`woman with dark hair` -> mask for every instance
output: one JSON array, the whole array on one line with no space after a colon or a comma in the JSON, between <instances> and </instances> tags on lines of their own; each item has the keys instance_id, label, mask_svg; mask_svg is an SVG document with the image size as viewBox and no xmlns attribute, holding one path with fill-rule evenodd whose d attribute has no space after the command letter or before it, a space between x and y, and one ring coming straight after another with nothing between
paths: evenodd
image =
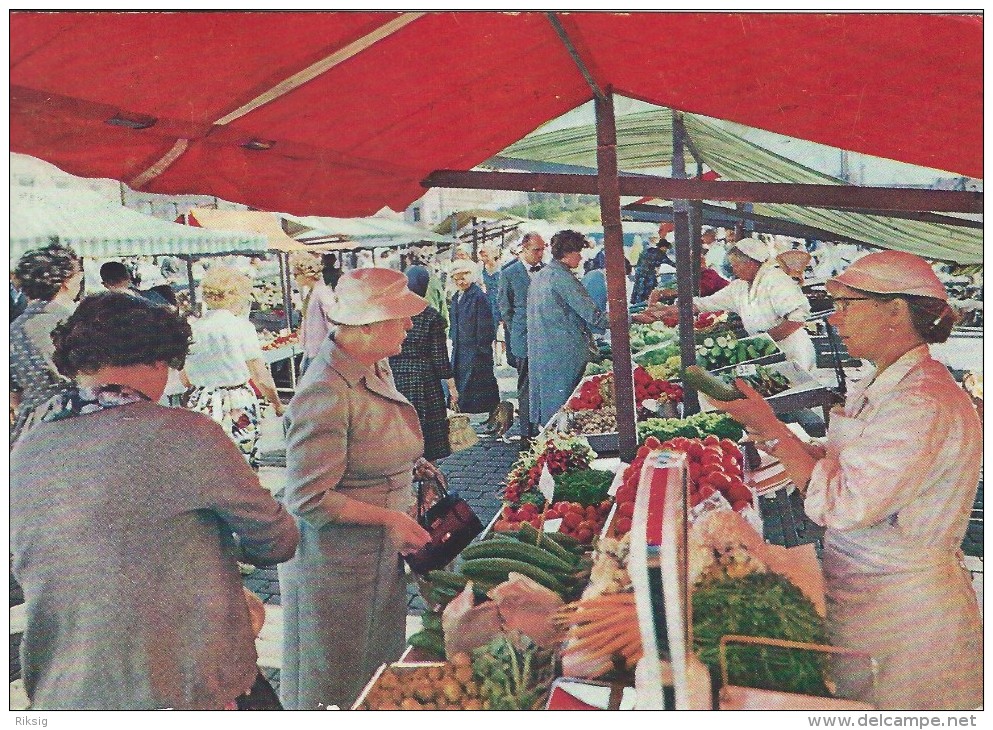
<instances>
[{"instance_id":1,"label":"woman with dark hair","mask_svg":"<svg viewBox=\"0 0 993 730\"><path fill-rule=\"evenodd\" d=\"M444 321L436 310L430 306L412 317L413 326L408 332L399 355L388 358L397 388L416 409L424 439L424 458L433 461L450 455L446 402L440 380L446 380L450 394L457 400L458 394L449 358ZM425 297L431 273L424 266L410 266L406 273L409 289L418 296Z\"/></svg>"},{"instance_id":2,"label":"woman with dark hair","mask_svg":"<svg viewBox=\"0 0 993 730\"><path fill-rule=\"evenodd\" d=\"M769 405L741 379L736 384L747 398L717 404L748 428L764 448L778 458L805 497L805 511L812 520L825 527L823 561L831 644L869 652L879 662L878 689L874 693L864 664L838 663L833 675L843 696L873 698L881 710L971 709L983 704L983 637L979 608L960 550L977 490L982 458L982 428L969 397L944 366L932 358L927 345L947 340L955 319L943 286L925 260L906 252L884 251L866 255L825 284L836 308L829 319L853 357L872 360L876 371L850 389L844 408L832 412L825 447L807 445L775 417Z\"/></svg>"},{"instance_id":3,"label":"woman with dark hair","mask_svg":"<svg viewBox=\"0 0 993 730\"><path fill-rule=\"evenodd\" d=\"M19 260L14 273L30 302L24 311L10 326L10 361L12 390L19 391L16 420L11 430L10 443L16 441L33 410L60 390L68 383L57 371L52 361L53 349L51 334L56 325L69 316L82 289L83 273L81 260L72 249L56 244L30 251Z\"/></svg>"},{"instance_id":4,"label":"woman with dark hair","mask_svg":"<svg viewBox=\"0 0 993 730\"><path fill-rule=\"evenodd\" d=\"M527 342L529 378L529 405L532 423L545 424L566 401L581 378L594 348L593 333L604 333L607 326L607 316L594 302L574 272L580 265L582 258L581 251L589 244L580 232L565 230L555 234L551 241L552 262L533 275L527 296Z\"/></svg>"},{"instance_id":5,"label":"woman with dark hair","mask_svg":"<svg viewBox=\"0 0 993 730\"><path fill-rule=\"evenodd\" d=\"M76 382L41 406L11 453L10 499L12 571L24 590L27 624L21 648L25 687L34 709L222 709L240 699L258 680L253 630L236 560L270 566L293 556L299 536L292 518L261 485L220 426L201 414L155 404L164 391L169 368L181 368L189 346L191 327L177 314L136 297L113 292L87 297L53 335L56 366Z\"/></svg>"}]
</instances>

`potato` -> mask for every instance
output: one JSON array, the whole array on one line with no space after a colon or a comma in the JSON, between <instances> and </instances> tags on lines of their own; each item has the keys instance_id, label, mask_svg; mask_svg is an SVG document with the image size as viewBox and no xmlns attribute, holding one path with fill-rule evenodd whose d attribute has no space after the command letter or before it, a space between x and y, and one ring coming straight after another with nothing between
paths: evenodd
<instances>
[{"instance_id":1,"label":"potato","mask_svg":"<svg viewBox=\"0 0 993 730\"><path fill-rule=\"evenodd\" d=\"M463 652L454 653L449 662L456 667L465 666L471 667L471 658L467 653Z\"/></svg>"},{"instance_id":2,"label":"potato","mask_svg":"<svg viewBox=\"0 0 993 730\"><path fill-rule=\"evenodd\" d=\"M471 666L464 666L456 666L453 671L454 677L456 679L463 684L467 684L473 680L473 672Z\"/></svg>"},{"instance_id":3,"label":"potato","mask_svg":"<svg viewBox=\"0 0 993 730\"><path fill-rule=\"evenodd\" d=\"M412 698L405 698L400 705L400 710L422 710L422 705L418 701Z\"/></svg>"},{"instance_id":4,"label":"potato","mask_svg":"<svg viewBox=\"0 0 993 730\"><path fill-rule=\"evenodd\" d=\"M433 681L441 681L445 675L445 671L444 667L428 667L426 671L427 678Z\"/></svg>"},{"instance_id":5,"label":"potato","mask_svg":"<svg viewBox=\"0 0 993 730\"><path fill-rule=\"evenodd\" d=\"M483 703L478 699L469 699L464 701L462 705L462 709L467 710L480 710L484 709Z\"/></svg>"}]
</instances>

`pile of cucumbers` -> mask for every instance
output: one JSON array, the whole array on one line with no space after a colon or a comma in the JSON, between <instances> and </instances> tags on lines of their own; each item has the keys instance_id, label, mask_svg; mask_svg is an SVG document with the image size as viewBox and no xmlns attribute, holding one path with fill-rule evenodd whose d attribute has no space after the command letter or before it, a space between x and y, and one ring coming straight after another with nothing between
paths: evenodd
<instances>
[{"instance_id":1,"label":"pile of cucumbers","mask_svg":"<svg viewBox=\"0 0 993 730\"><path fill-rule=\"evenodd\" d=\"M589 581L592 562L585 554L586 547L573 538L559 533L541 533L529 523L523 523L517 532L494 533L486 539L471 544L462 551L456 571L435 570L428 573L424 598L433 608L422 615L423 628L408 639L408 643L439 657L444 657L444 637L441 625L441 614L445 606L472 582L476 602L488 600L487 593L495 586L506 581L512 572L524 575L561 596L565 603L577 599Z\"/></svg>"}]
</instances>

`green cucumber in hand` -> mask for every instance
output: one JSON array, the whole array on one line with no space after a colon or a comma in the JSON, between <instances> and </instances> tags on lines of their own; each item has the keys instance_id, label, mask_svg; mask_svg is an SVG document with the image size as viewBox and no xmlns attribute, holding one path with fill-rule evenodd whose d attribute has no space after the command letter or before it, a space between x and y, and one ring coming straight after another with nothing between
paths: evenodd
<instances>
[{"instance_id":1,"label":"green cucumber in hand","mask_svg":"<svg viewBox=\"0 0 993 730\"><path fill-rule=\"evenodd\" d=\"M718 401L730 401L744 398L743 394L733 385L729 385L719 378L711 374L699 366L691 365L684 370L683 377L683 383Z\"/></svg>"}]
</instances>

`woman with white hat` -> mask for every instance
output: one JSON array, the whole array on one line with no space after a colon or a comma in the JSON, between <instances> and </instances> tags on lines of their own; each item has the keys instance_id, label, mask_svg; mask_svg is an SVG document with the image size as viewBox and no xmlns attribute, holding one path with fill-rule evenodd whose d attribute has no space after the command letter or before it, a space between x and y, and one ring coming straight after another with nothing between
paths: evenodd
<instances>
[{"instance_id":1,"label":"woman with white hat","mask_svg":"<svg viewBox=\"0 0 993 730\"><path fill-rule=\"evenodd\" d=\"M787 357L805 370L812 370L815 364L815 351L813 343L804 326L804 320L810 310L809 303L800 286L776 265L774 248L765 242L752 238L745 238L735 243L728 253L728 259L736 279L715 293L704 297L695 297L692 303L697 311L732 311L738 314L749 335L768 333Z\"/></svg>"},{"instance_id":2,"label":"woman with white hat","mask_svg":"<svg viewBox=\"0 0 993 730\"><path fill-rule=\"evenodd\" d=\"M479 285L481 266L470 260L461 259L454 261L450 268L450 275L457 289L449 310L451 323L450 332L452 344L452 365L458 396L452 399L452 406L465 413L489 413L499 402L499 391L494 372L493 344L496 336L496 328L489 300Z\"/></svg>"},{"instance_id":3,"label":"woman with white hat","mask_svg":"<svg viewBox=\"0 0 993 730\"><path fill-rule=\"evenodd\" d=\"M904 252L886 251L869 254L826 283L837 310L829 319L853 356L873 361L876 372L850 389L845 406L832 412L825 448L806 445L774 416L768 404L741 379L736 382L745 399L717 404L746 426L784 465L793 482L805 493L805 511L812 520L825 527L823 558L831 643L868 652L880 663L876 699L879 708L909 710L974 708L983 703L983 639L979 609L960 550L978 485L982 455L982 429L971 400L942 364L932 358L927 344L946 341L955 319L944 288L924 259ZM833 674L843 695L867 697L870 683L861 667L838 663Z\"/></svg>"},{"instance_id":4,"label":"woman with white hat","mask_svg":"<svg viewBox=\"0 0 993 730\"><path fill-rule=\"evenodd\" d=\"M279 567L284 623L283 662L281 674L281 700L287 709L324 709L333 704L347 709L379 664L397 659L405 644L406 584L400 555L414 552L429 541L429 534L409 515L414 506L411 474L441 476L434 466L422 460L423 440L416 410L396 388L386 359L399 353L414 316L426 309L427 301L409 290L405 276L389 269L369 268L345 272L335 289L337 303L331 314L335 325L302 379L288 409L287 480L283 501L300 526L301 542L295 558Z\"/></svg>"}]
</instances>

